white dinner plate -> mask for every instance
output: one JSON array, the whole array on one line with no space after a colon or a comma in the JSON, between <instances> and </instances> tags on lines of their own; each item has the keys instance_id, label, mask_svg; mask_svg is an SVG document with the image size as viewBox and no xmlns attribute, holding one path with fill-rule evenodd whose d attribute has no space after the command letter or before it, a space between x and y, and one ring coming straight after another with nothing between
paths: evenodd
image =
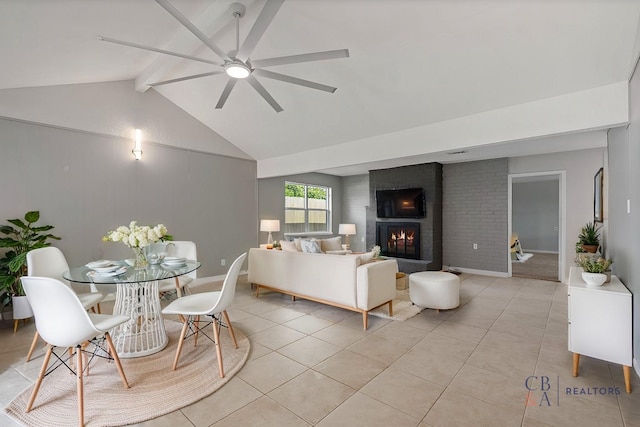
<instances>
[{"instance_id":1,"label":"white dinner plate","mask_svg":"<svg viewBox=\"0 0 640 427\"><path fill-rule=\"evenodd\" d=\"M93 261L86 264L86 267L94 269L95 268L107 267L113 264L113 262L109 260L100 260L96 261Z\"/></svg>"},{"instance_id":2,"label":"white dinner plate","mask_svg":"<svg viewBox=\"0 0 640 427\"><path fill-rule=\"evenodd\" d=\"M178 263L185 263L186 259L187 258L181 257L166 257L163 259L163 263L169 264Z\"/></svg>"},{"instance_id":3,"label":"white dinner plate","mask_svg":"<svg viewBox=\"0 0 640 427\"><path fill-rule=\"evenodd\" d=\"M185 266L186 264L183 262L179 262L181 263L162 263L162 266L165 268L170 268L168 269L176 268L180 268Z\"/></svg>"},{"instance_id":4,"label":"white dinner plate","mask_svg":"<svg viewBox=\"0 0 640 427\"><path fill-rule=\"evenodd\" d=\"M112 264L107 266L101 267L93 267L92 269L98 273L109 273L114 271L120 269L121 266L117 264Z\"/></svg>"},{"instance_id":5,"label":"white dinner plate","mask_svg":"<svg viewBox=\"0 0 640 427\"><path fill-rule=\"evenodd\" d=\"M118 275L123 273L127 271L127 269L125 266L119 267L121 266L116 266L118 270L106 272L102 272L94 271L87 273L87 276L92 277L96 276L99 277L109 277Z\"/></svg>"}]
</instances>

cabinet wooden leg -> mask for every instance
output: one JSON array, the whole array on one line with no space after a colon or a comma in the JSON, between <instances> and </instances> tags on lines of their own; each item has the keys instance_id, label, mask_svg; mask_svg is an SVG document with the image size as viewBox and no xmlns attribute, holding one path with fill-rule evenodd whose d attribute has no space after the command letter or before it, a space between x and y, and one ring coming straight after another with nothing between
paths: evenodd
<instances>
[{"instance_id":1,"label":"cabinet wooden leg","mask_svg":"<svg viewBox=\"0 0 640 427\"><path fill-rule=\"evenodd\" d=\"M630 366L623 366L623 370L625 383L625 388L627 393L631 393L631 382Z\"/></svg>"},{"instance_id":2,"label":"cabinet wooden leg","mask_svg":"<svg viewBox=\"0 0 640 427\"><path fill-rule=\"evenodd\" d=\"M573 376L576 377L578 376L580 354L576 353L574 353L573 356Z\"/></svg>"}]
</instances>

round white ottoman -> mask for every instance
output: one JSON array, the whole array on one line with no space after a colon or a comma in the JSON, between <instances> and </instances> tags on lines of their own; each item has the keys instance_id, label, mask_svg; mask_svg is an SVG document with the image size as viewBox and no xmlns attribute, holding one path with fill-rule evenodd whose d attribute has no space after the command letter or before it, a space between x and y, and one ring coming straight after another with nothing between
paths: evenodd
<instances>
[{"instance_id":1,"label":"round white ottoman","mask_svg":"<svg viewBox=\"0 0 640 427\"><path fill-rule=\"evenodd\" d=\"M414 273L409 275L410 298L413 303L422 307L440 310L441 309L451 309L459 306L459 293L460 285L459 278L455 275L451 273L434 271L426 271Z\"/></svg>"}]
</instances>

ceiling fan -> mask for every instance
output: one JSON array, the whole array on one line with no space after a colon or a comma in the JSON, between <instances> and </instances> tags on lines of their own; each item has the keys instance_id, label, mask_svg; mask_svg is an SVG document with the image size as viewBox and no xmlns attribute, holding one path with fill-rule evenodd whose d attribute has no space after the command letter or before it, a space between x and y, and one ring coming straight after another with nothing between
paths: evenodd
<instances>
[{"instance_id":1,"label":"ceiling fan","mask_svg":"<svg viewBox=\"0 0 640 427\"><path fill-rule=\"evenodd\" d=\"M197 61L215 65L221 68L215 71L176 78L148 84L152 87L219 74L225 74L230 77L215 107L219 109L223 107L238 80L245 79L277 113L283 111L281 107L256 78L258 76L277 80L327 92L334 93L337 88L279 73L266 70L262 67L349 57L349 49L343 49L254 60L250 59L251 54L285 0L266 0L264 6L241 46L239 42L239 20L245 15L246 9L244 5L239 3L233 3L230 7L231 14L237 20L236 33L236 50L226 53L215 44L167 0L154 0L224 61L221 63L201 58L102 36L98 36L99 40Z\"/></svg>"}]
</instances>

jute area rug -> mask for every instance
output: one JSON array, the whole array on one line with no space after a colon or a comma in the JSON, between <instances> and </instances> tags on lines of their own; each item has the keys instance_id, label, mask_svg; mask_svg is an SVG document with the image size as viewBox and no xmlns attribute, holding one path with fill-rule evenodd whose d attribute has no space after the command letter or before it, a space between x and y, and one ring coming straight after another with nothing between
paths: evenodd
<instances>
[{"instance_id":1,"label":"jute area rug","mask_svg":"<svg viewBox=\"0 0 640 427\"><path fill-rule=\"evenodd\" d=\"M220 379L214 344L204 336L199 336L197 348L193 346L193 336L185 341L176 371L171 370L181 326L178 322L166 320L165 324L169 339L167 347L160 352L149 356L121 360L130 388L125 390L114 362L108 363L105 359L93 358L89 373L84 380L84 398L85 426L119 426L138 423L172 412L197 401L215 392L233 377L246 362L250 348L249 340L238 329L234 329L239 348L235 349L227 329L222 327L221 338L225 377ZM24 412L33 387L29 387L15 398L5 409L6 413L25 426L69 426L78 424L76 379L66 367L60 367L44 378L33 408L28 414ZM38 358L29 363L42 363L42 358ZM210 326L206 331L209 336L214 335Z\"/></svg>"},{"instance_id":2,"label":"jute area rug","mask_svg":"<svg viewBox=\"0 0 640 427\"><path fill-rule=\"evenodd\" d=\"M409 297L409 289L405 290L396 290L396 298L392 301L393 313L394 314L391 318L388 314L388 305L384 305L368 312L369 314L375 316L395 320L404 321L420 313L425 308L413 304Z\"/></svg>"}]
</instances>

